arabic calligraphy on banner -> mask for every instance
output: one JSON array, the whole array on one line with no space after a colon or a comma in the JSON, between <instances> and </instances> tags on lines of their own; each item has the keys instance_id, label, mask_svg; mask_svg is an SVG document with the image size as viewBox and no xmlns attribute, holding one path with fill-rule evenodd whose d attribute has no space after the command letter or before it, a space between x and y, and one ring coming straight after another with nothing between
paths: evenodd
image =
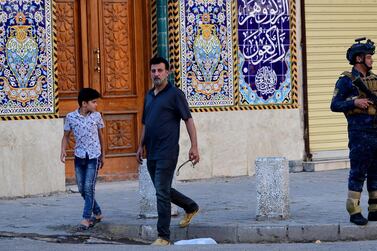
<instances>
[{"instance_id":1,"label":"arabic calligraphy on banner","mask_svg":"<svg viewBox=\"0 0 377 251\"><path fill-rule=\"evenodd\" d=\"M286 104L291 102L290 96L291 90L290 34L290 21L289 0L238 0L238 28L239 50L240 101L240 105L280 104Z\"/></svg>"}]
</instances>

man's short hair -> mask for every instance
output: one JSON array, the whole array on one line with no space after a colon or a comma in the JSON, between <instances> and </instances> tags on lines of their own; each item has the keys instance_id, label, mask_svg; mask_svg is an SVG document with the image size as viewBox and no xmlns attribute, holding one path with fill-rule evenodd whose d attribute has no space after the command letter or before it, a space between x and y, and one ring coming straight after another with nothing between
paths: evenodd
<instances>
[{"instance_id":1,"label":"man's short hair","mask_svg":"<svg viewBox=\"0 0 377 251\"><path fill-rule=\"evenodd\" d=\"M87 102L100 98L101 95L100 94L97 90L90 88L82 88L79 93L78 96L78 103L81 108L82 104L84 101Z\"/></svg>"},{"instance_id":2,"label":"man's short hair","mask_svg":"<svg viewBox=\"0 0 377 251\"><path fill-rule=\"evenodd\" d=\"M169 63L165 58L158 56L154 57L150 60L150 66L155 65L162 63L165 65L165 69L168 70L169 70Z\"/></svg>"}]
</instances>

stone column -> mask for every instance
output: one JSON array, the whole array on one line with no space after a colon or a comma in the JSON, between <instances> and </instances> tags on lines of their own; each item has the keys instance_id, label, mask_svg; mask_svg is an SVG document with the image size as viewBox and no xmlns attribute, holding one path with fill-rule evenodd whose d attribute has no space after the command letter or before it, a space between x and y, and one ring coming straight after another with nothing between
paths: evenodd
<instances>
[{"instance_id":1,"label":"stone column","mask_svg":"<svg viewBox=\"0 0 377 251\"><path fill-rule=\"evenodd\" d=\"M271 220L275 219L280 220L289 218L289 168L287 159L280 157L265 157L263 158L257 158L255 163L256 165L256 179L257 201L256 220Z\"/></svg>"},{"instance_id":2,"label":"stone column","mask_svg":"<svg viewBox=\"0 0 377 251\"><path fill-rule=\"evenodd\" d=\"M139 192L140 196L139 205L140 209L139 216L141 218L154 218L158 216L157 214L156 193L147 168L147 160L143 158L143 163L139 167ZM172 204L172 208L171 212L172 216L178 215L178 210L176 205ZM173 179L173 184L175 184L175 179Z\"/></svg>"}]
</instances>

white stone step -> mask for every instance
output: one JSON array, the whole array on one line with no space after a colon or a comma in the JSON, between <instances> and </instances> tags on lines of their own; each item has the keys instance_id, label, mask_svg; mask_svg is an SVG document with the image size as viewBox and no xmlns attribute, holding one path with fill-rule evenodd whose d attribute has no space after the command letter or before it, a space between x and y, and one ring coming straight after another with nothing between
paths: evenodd
<instances>
[{"instance_id":1,"label":"white stone step","mask_svg":"<svg viewBox=\"0 0 377 251\"><path fill-rule=\"evenodd\" d=\"M346 169L350 168L350 162L348 158L344 158L346 159L330 159L318 160L303 162L303 167L304 171L308 172L321 171L325 171L342 169Z\"/></svg>"}]
</instances>

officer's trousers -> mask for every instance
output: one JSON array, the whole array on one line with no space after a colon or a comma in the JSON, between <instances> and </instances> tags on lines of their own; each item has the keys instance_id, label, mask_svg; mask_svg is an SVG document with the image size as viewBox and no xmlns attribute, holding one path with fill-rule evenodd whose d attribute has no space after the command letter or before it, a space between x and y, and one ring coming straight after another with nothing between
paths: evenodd
<instances>
[{"instance_id":1,"label":"officer's trousers","mask_svg":"<svg viewBox=\"0 0 377 251\"><path fill-rule=\"evenodd\" d=\"M377 129L373 129L355 130L348 130L349 142L350 155L349 153L351 168L349 174L348 186L349 190L354 191L360 192L362 191L365 179L367 179L367 190L371 192L372 191L377 191Z\"/></svg>"}]
</instances>

